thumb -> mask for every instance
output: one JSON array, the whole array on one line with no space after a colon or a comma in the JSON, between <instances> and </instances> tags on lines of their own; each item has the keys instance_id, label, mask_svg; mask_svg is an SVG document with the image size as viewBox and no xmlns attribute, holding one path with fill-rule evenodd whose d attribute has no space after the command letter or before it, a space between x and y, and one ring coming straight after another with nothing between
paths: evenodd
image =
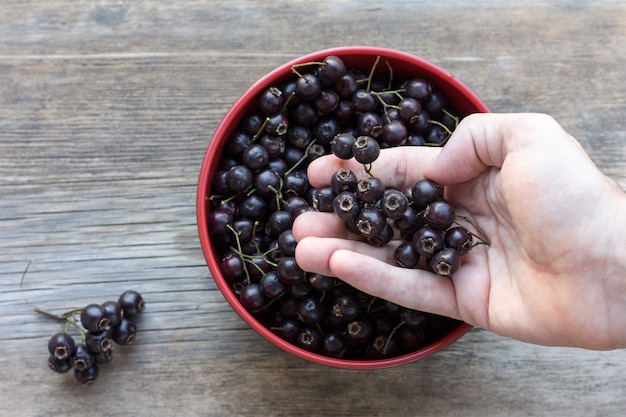
<instances>
[{"instance_id":1,"label":"thumb","mask_svg":"<svg viewBox=\"0 0 626 417\"><path fill-rule=\"evenodd\" d=\"M424 170L424 176L443 185L448 185L468 181L476 177L490 167L501 167L504 159L506 138L512 135L514 128L519 125L520 119L527 116L515 114L504 114L480 113L467 116L461 121L440 153L430 161Z\"/></svg>"}]
</instances>

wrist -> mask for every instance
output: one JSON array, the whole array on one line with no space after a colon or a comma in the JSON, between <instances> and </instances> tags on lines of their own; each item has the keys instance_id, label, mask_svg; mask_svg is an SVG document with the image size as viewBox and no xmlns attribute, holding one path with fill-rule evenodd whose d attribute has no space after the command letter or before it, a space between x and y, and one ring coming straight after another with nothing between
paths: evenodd
<instances>
[{"instance_id":1,"label":"wrist","mask_svg":"<svg viewBox=\"0 0 626 417\"><path fill-rule=\"evenodd\" d=\"M609 244L612 249L606 252L608 253L606 273L607 285L606 291L609 308L609 320L611 335L614 348L626 348L626 193L622 190L613 182L611 188L615 195L615 201L611 210L608 214L613 220L613 228L606 231L614 237Z\"/></svg>"}]
</instances>

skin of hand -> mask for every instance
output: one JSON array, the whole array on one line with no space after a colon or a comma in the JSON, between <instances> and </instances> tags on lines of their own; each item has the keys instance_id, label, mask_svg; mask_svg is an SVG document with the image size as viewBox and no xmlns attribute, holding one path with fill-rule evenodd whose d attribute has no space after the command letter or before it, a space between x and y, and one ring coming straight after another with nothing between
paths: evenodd
<instances>
[{"instance_id":1,"label":"skin of hand","mask_svg":"<svg viewBox=\"0 0 626 417\"><path fill-rule=\"evenodd\" d=\"M407 307L455 318L504 336L535 344L606 350L626 347L626 196L616 183L600 172L579 144L550 116L539 114L476 114L463 118L445 147L405 147L385 149L373 164L372 174L384 181L385 185L405 189L424 177L446 186L446 199L455 205L457 214L468 215L482 228L491 241L490 246L478 245L463 257L462 267L449 279L422 270L398 268L393 261L393 245L376 248L354 238L334 213L307 212L296 218L293 229L297 242L296 259L304 270L337 277L363 291ZM350 168L360 177L367 175L362 165L353 160L341 160L331 155L314 160L308 168L309 180L314 187L328 185L331 176L338 168Z\"/></svg>"}]
</instances>

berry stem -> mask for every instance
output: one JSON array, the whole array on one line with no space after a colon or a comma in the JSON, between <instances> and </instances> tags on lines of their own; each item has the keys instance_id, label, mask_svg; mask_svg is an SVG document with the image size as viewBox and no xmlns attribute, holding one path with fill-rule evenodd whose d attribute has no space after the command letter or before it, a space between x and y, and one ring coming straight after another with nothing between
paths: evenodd
<instances>
[{"instance_id":1,"label":"berry stem","mask_svg":"<svg viewBox=\"0 0 626 417\"><path fill-rule=\"evenodd\" d=\"M476 234L470 231L471 234L480 240L480 242L473 246L475 246L478 244L484 244L488 246L492 243L482 228L472 219L468 216L466 216L458 215L457 217L461 218L467 222L476 229L476 231L480 234Z\"/></svg>"},{"instance_id":2,"label":"berry stem","mask_svg":"<svg viewBox=\"0 0 626 417\"><path fill-rule=\"evenodd\" d=\"M297 161L292 167L283 174L283 177L288 174L289 174L295 170L298 166L308 158L308 152L311 147L315 144L316 140L317 139L313 139L307 146L304 152L304 156Z\"/></svg>"}]
</instances>

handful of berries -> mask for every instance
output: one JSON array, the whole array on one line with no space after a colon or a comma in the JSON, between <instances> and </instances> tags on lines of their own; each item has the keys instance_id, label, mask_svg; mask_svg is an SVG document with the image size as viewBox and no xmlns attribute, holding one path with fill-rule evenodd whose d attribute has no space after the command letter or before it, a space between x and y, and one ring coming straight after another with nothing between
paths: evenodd
<instances>
[{"instance_id":1,"label":"handful of berries","mask_svg":"<svg viewBox=\"0 0 626 417\"><path fill-rule=\"evenodd\" d=\"M110 301L100 304L90 304L81 309L72 310L58 316L36 309L36 311L61 321L63 330L50 338L48 344L49 357L48 362L50 369L58 373L65 373L74 368L74 375L77 381L84 384L91 384L96 380L99 374L99 365L112 362L114 350L114 343L125 345L134 343L137 330L135 322L136 317L144 310L145 304L141 295L137 291L130 290L123 292L117 301ZM80 341L76 342L74 338L69 333L71 327L77 330L80 335Z\"/></svg>"}]
</instances>

